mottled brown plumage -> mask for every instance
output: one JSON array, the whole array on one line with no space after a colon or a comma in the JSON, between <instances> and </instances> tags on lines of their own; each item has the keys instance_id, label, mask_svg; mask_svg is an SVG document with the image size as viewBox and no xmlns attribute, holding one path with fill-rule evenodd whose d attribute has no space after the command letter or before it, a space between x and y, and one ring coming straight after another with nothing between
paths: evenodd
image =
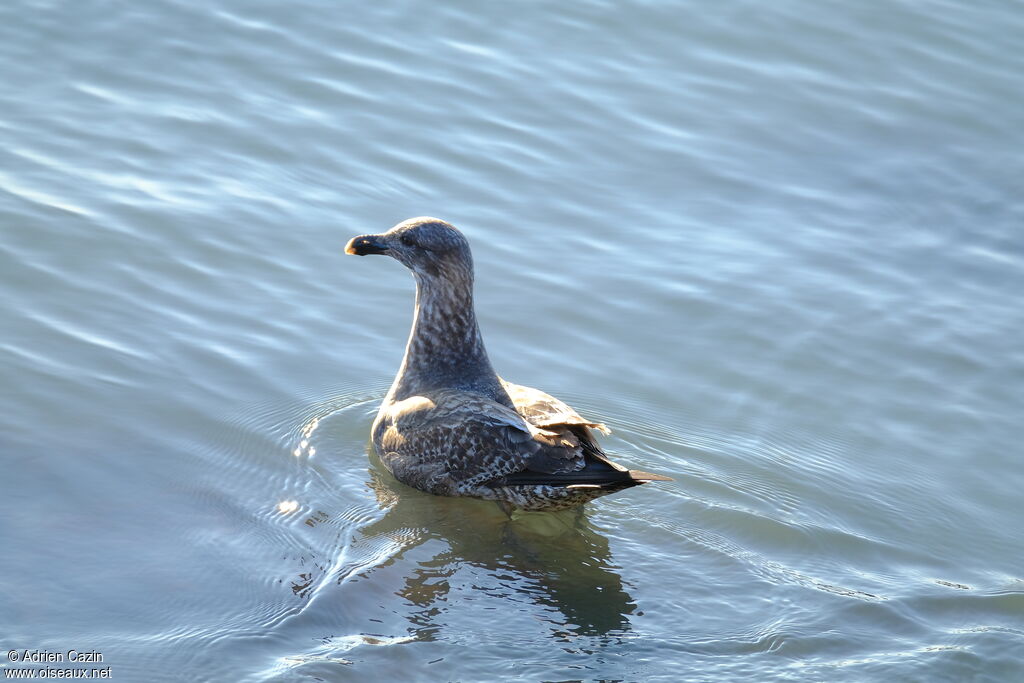
<instances>
[{"instance_id":1,"label":"mottled brown plumage","mask_svg":"<svg viewBox=\"0 0 1024 683\"><path fill-rule=\"evenodd\" d=\"M493 370L483 344L473 306L473 263L468 244L462 234L446 222L432 218L414 218L397 225L385 234L354 237L345 248L349 254L388 254L413 271L417 286L414 321L402 364L372 427L372 440L383 464L402 482L433 494L485 498L528 510L568 508L614 491L666 477L627 469L608 460L590 431L609 432L604 425L586 420L562 402L538 390L505 382Z\"/></svg>"}]
</instances>

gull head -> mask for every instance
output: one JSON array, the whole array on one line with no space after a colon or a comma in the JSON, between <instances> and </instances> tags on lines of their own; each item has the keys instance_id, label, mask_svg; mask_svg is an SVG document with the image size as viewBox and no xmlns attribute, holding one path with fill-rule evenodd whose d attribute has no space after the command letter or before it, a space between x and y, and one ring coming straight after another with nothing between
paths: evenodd
<instances>
[{"instance_id":1,"label":"gull head","mask_svg":"<svg viewBox=\"0 0 1024 683\"><path fill-rule=\"evenodd\" d=\"M472 271L472 260L468 242L459 230L445 221L430 217L418 217L403 221L384 233L360 235L351 239L345 247L345 253L359 256L379 254L391 256L411 270L415 275L424 277L453 276L467 270Z\"/></svg>"}]
</instances>

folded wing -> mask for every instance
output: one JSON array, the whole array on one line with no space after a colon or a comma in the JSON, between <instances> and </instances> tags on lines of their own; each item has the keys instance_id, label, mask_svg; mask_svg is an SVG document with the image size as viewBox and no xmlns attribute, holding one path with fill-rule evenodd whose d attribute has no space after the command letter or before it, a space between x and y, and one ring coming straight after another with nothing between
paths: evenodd
<instances>
[{"instance_id":1,"label":"folded wing","mask_svg":"<svg viewBox=\"0 0 1024 683\"><path fill-rule=\"evenodd\" d=\"M374 440L385 463L400 480L433 493L454 495L514 472L529 470L550 473L568 473L584 467L581 444L577 440L563 439L557 431L538 429L512 409L477 394L452 390L444 390L394 403L380 416L374 430Z\"/></svg>"},{"instance_id":2,"label":"folded wing","mask_svg":"<svg viewBox=\"0 0 1024 683\"><path fill-rule=\"evenodd\" d=\"M374 428L374 442L386 465L402 482L439 495L465 495L479 487L525 486L618 489L665 477L627 469L608 460L589 430L609 431L603 424L587 421L561 401L535 389L503 383L515 406L515 410L475 393L452 390L441 390L395 402L382 411Z\"/></svg>"}]
</instances>

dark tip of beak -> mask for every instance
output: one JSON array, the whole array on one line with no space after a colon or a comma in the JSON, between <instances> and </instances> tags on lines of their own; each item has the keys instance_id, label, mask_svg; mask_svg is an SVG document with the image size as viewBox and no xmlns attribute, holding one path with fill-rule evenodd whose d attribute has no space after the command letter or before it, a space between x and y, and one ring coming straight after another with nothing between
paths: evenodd
<instances>
[{"instance_id":1,"label":"dark tip of beak","mask_svg":"<svg viewBox=\"0 0 1024 683\"><path fill-rule=\"evenodd\" d=\"M385 254L388 250L387 246L380 235L363 235L352 238L345 247L345 253L355 255Z\"/></svg>"}]
</instances>

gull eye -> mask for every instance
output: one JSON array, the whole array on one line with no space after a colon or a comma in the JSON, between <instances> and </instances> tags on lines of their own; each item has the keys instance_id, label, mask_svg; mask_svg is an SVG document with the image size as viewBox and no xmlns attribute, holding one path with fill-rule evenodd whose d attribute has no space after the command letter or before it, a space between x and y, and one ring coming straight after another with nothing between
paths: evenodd
<instances>
[{"instance_id":1,"label":"gull eye","mask_svg":"<svg viewBox=\"0 0 1024 683\"><path fill-rule=\"evenodd\" d=\"M403 234L400 238L401 243L406 246L414 246L415 242L411 236L407 234Z\"/></svg>"}]
</instances>

